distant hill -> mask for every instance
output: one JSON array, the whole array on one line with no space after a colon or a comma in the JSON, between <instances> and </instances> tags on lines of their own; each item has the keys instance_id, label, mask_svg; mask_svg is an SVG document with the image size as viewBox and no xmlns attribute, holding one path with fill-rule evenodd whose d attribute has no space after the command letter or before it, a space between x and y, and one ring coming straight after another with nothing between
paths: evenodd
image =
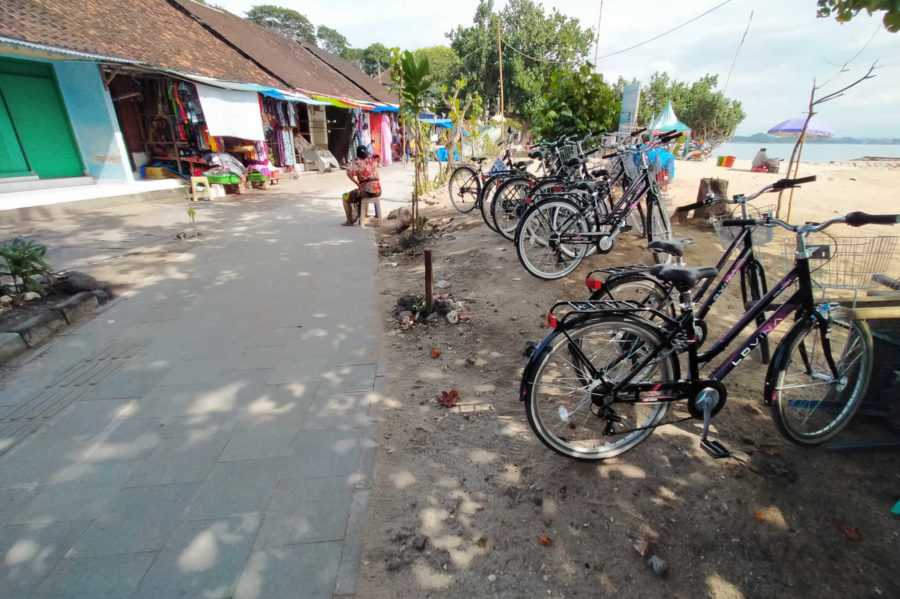
<instances>
[{"instance_id":1,"label":"distant hill","mask_svg":"<svg viewBox=\"0 0 900 599\"><path fill-rule=\"evenodd\" d=\"M832 137L834 138L814 139L808 139L806 143L813 144L867 144L890 145L900 145L900 138L865 138L843 137ZM789 137L778 137L763 133L757 133L749 136L734 136L728 141L733 142L743 142L773 144L794 144L797 138Z\"/></svg>"}]
</instances>

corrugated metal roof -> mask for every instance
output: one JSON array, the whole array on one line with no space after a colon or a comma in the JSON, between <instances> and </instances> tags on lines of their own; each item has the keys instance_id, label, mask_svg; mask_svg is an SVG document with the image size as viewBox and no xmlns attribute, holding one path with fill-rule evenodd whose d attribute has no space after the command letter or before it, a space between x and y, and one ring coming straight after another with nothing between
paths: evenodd
<instances>
[{"instance_id":1,"label":"corrugated metal roof","mask_svg":"<svg viewBox=\"0 0 900 599\"><path fill-rule=\"evenodd\" d=\"M0 5L0 36L32 43L131 60L147 65L190 72L225 80L243 81L278 87L283 84L205 28L188 14L166 0L80 0L76 3L65 0L1 0Z\"/></svg>"}]
</instances>

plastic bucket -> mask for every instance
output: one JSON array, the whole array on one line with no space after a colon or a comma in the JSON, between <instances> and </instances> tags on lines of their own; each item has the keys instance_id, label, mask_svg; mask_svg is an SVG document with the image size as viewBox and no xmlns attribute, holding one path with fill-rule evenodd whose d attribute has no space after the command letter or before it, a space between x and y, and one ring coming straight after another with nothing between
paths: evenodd
<instances>
[{"instance_id":1,"label":"plastic bucket","mask_svg":"<svg viewBox=\"0 0 900 599\"><path fill-rule=\"evenodd\" d=\"M723 165L724 167L729 168L733 167L736 157L734 156L725 156L724 158Z\"/></svg>"},{"instance_id":2,"label":"plastic bucket","mask_svg":"<svg viewBox=\"0 0 900 599\"><path fill-rule=\"evenodd\" d=\"M718 156L717 159L717 166L723 166L724 164L725 156Z\"/></svg>"}]
</instances>

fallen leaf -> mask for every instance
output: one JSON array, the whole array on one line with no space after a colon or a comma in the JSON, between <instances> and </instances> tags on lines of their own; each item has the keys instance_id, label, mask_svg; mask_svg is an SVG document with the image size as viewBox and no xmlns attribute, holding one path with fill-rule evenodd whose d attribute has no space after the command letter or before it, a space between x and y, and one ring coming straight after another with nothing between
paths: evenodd
<instances>
[{"instance_id":1,"label":"fallen leaf","mask_svg":"<svg viewBox=\"0 0 900 599\"><path fill-rule=\"evenodd\" d=\"M545 533L543 533L538 536L538 541L542 546L548 547L552 545L553 541L551 537Z\"/></svg>"},{"instance_id":2,"label":"fallen leaf","mask_svg":"<svg viewBox=\"0 0 900 599\"><path fill-rule=\"evenodd\" d=\"M846 539L854 542L858 542L862 540L862 536L858 528L854 527L844 526L841 530Z\"/></svg>"},{"instance_id":3,"label":"fallen leaf","mask_svg":"<svg viewBox=\"0 0 900 599\"><path fill-rule=\"evenodd\" d=\"M432 347L431 350L431 354L430 354L432 359L436 359L440 357L442 353L440 349L437 347Z\"/></svg>"},{"instance_id":4,"label":"fallen leaf","mask_svg":"<svg viewBox=\"0 0 900 599\"><path fill-rule=\"evenodd\" d=\"M457 405L459 400L459 393L457 389L453 388L449 390L441 391L436 400L443 406L447 408L451 408Z\"/></svg>"}]
</instances>

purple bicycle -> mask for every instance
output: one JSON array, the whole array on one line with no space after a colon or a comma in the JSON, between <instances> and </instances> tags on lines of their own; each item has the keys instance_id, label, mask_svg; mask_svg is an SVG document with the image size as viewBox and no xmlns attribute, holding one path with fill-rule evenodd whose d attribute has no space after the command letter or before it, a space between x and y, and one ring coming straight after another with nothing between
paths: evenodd
<instances>
[{"instance_id":1,"label":"purple bicycle","mask_svg":"<svg viewBox=\"0 0 900 599\"><path fill-rule=\"evenodd\" d=\"M856 227L871 224L898 224L900 215L873 215L855 212L826 221L795 226L773 217L725 220L723 226L779 226L796 234L796 254L793 268L739 319L708 351L700 352L692 289L718 274L716 267L690 268L676 265L656 267L655 277L673 286L677 294L677 315L646 305L618 300L568 301L555 304L547 317L553 331L535 348L523 375L520 392L531 428L545 445L564 456L584 460L601 460L622 454L645 440L656 427L692 419L703 420L701 446L715 459L731 455L721 443L708 437L710 421L725 405L728 393L722 381L786 319L794 323L774 350L765 379L763 397L779 430L790 440L803 445L820 445L841 431L855 413L865 393L872 366L872 336L865 322L851 320L843 306L815 302L809 259L821 260L824 254L841 248L808 244L807 236L840 222ZM762 315L762 323L708 375L701 377L700 368L725 353L728 346ZM685 402L689 416L674 420L665 418L672 402ZM687 377L682 376L679 354L687 353Z\"/></svg>"}]
</instances>

